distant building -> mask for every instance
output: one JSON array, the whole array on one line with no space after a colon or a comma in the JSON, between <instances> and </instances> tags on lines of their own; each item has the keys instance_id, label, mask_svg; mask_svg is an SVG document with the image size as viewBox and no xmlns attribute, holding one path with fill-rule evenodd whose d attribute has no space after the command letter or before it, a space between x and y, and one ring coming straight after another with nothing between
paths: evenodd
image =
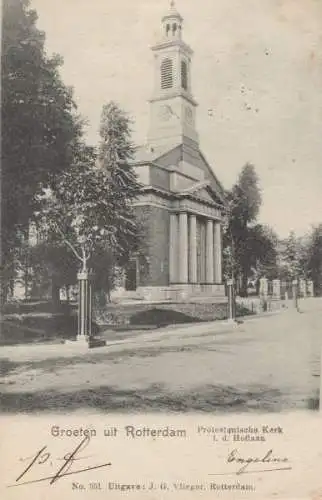
<instances>
[{"instance_id":1,"label":"distant building","mask_svg":"<svg viewBox=\"0 0 322 500\"><path fill-rule=\"evenodd\" d=\"M147 144L137 150L134 166L140 180L144 185L141 196L135 204L137 213L146 220L147 234L147 250L146 259L135 258L127 271L124 287L128 290L135 290L137 294L148 300L181 299L201 294L216 297L221 300L224 296L224 287L222 277L222 227L225 210L225 201L224 190L200 149L198 134L196 127L196 111L197 105L192 92L191 69L193 51L183 40L183 19L171 1L170 10L162 17L162 36L159 42L153 46L155 83L154 90L150 103L150 122Z\"/></svg>"}]
</instances>

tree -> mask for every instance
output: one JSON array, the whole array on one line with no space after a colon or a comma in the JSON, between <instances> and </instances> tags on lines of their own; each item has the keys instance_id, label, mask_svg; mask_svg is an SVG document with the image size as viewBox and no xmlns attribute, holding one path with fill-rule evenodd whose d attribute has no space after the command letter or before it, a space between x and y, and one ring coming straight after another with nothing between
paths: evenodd
<instances>
[{"instance_id":1,"label":"tree","mask_svg":"<svg viewBox=\"0 0 322 500\"><path fill-rule=\"evenodd\" d=\"M294 231L291 231L288 237L285 241L285 248L283 254L284 260L288 274L290 280L297 278L302 277L304 273L303 250L300 240L295 235Z\"/></svg>"},{"instance_id":2,"label":"tree","mask_svg":"<svg viewBox=\"0 0 322 500\"><path fill-rule=\"evenodd\" d=\"M121 265L128 260L130 254L138 250L139 246L139 232L138 223L133 206L133 202L140 192L142 185L138 182L137 177L131 163L135 149L131 139L131 121L127 114L113 101L104 105L102 110L100 128L99 163L101 167L106 173L108 177L115 202L117 204L119 217L123 219L123 224L116 226L116 232L117 240L121 243L118 258L119 264Z\"/></svg>"},{"instance_id":3,"label":"tree","mask_svg":"<svg viewBox=\"0 0 322 500\"><path fill-rule=\"evenodd\" d=\"M50 58L44 53L45 34L36 28L37 16L35 11L29 8L29 0L5 0L3 7L2 53L2 112L3 126L1 130L2 148L2 190L1 203L2 275L6 277L14 262L13 250L20 246L22 240L19 235L25 231L28 226L30 218L37 207L37 197L43 186L52 186L58 174L67 169L74 158L82 128L82 124L76 113L76 107L72 97L72 90L63 84L59 75L59 67L62 63L62 59L56 55Z\"/></svg>"},{"instance_id":4,"label":"tree","mask_svg":"<svg viewBox=\"0 0 322 500\"><path fill-rule=\"evenodd\" d=\"M53 305L57 306L60 300L59 291L61 288L65 288L67 300L69 300L69 293L70 287L76 284L76 277L78 265L74 255L70 248L59 241L52 233L51 238L40 242L36 245L29 248L29 265L32 270L31 283L32 293L40 296L45 292L51 290L51 294Z\"/></svg>"},{"instance_id":5,"label":"tree","mask_svg":"<svg viewBox=\"0 0 322 500\"><path fill-rule=\"evenodd\" d=\"M45 192L42 198L42 209L38 215L38 219L43 227L47 227L49 232L55 233L71 250L84 271L88 269L88 262L95 250L96 245L107 240L114 246L118 244L115 235L117 231L116 225L121 222L118 216L116 202L111 193L111 187L109 179L105 171L87 164L83 165L74 165L68 171L64 172L56 182L55 191Z\"/></svg>"},{"instance_id":6,"label":"tree","mask_svg":"<svg viewBox=\"0 0 322 500\"><path fill-rule=\"evenodd\" d=\"M131 253L137 249L140 241L140 225L136 219L132 202L139 192L141 187L137 180L133 170L128 163L134 150L130 138L129 120L124 112L117 107L113 102L103 107L101 126L101 141L98 159L94 153L87 149L81 157L87 161L78 163L62 173L56 181L54 189L43 192L41 200L42 208L37 217L42 227L47 227L48 232L56 235L70 249L82 270L94 269L97 275L95 289L104 288L108 293L111 288L116 264L121 266L126 263Z\"/></svg>"},{"instance_id":7,"label":"tree","mask_svg":"<svg viewBox=\"0 0 322 500\"><path fill-rule=\"evenodd\" d=\"M310 277L313 281L316 295L322 295L322 224L321 224L313 228L308 248L307 263L308 272Z\"/></svg>"},{"instance_id":8,"label":"tree","mask_svg":"<svg viewBox=\"0 0 322 500\"><path fill-rule=\"evenodd\" d=\"M250 250L249 255L251 269L255 279L265 276L268 279L273 279L277 278L277 236L271 228L266 225L257 224L248 230L248 238Z\"/></svg>"},{"instance_id":9,"label":"tree","mask_svg":"<svg viewBox=\"0 0 322 500\"><path fill-rule=\"evenodd\" d=\"M111 184L111 191L118 207L119 216L122 218L123 224L117 225L115 236L119 244L118 253L112 252L110 248L100 246L92 264L98 271L100 267L105 265L104 273L100 273L100 278L96 284L96 288L104 291L109 295L114 286L115 280L119 277L120 269L125 267L129 260L130 256L141 251L143 247L144 232L143 223L139 218L133 207L133 202L141 191L142 185L138 182L137 177L131 163L133 159L135 149L131 136L131 128L132 122L129 117L115 102L111 101L103 106L101 115L100 130L100 139L98 158L100 167L105 171Z\"/></svg>"},{"instance_id":10,"label":"tree","mask_svg":"<svg viewBox=\"0 0 322 500\"><path fill-rule=\"evenodd\" d=\"M261 202L261 194L258 185L258 178L254 166L248 163L243 168L240 174L237 182L227 196L228 204L228 221L224 236L224 245L225 249L224 254L224 261L226 264L231 261L230 267L233 273L236 283L240 276L242 282L241 293L247 295L247 285L249 276L250 276L253 262L256 257L253 246L254 242L254 229L250 229L256 220Z\"/></svg>"},{"instance_id":11,"label":"tree","mask_svg":"<svg viewBox=\"0 0 322 500\"><path fill-rule=\"evenodd\" d=\"M252 164L247 163L242 169L237 182L233 187L229 196L230 208L232 220L232 224L235 229L244 228L251 223L255 221L258 215L261 203L261 195L258 183L258 177L256 173L255 168Z\"/></svg>"}]
</instances>

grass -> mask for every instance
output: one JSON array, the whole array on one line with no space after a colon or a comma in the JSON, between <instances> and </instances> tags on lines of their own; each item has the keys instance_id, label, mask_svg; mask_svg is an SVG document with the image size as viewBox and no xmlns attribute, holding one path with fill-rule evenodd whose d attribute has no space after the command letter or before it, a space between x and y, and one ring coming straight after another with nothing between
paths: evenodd
<instances>
[{"instance_id":1,"label":"grass","mask_svg":"<svg viewBox=\"0 0 322 500\"><path fill-rule=\"evenodd\" d=\"M54 343L61 342L65 339L74 339L77 334L77 312L64 303L59 311L53 311L50 303L38 301L38 302L27 302L11 304L6 304L5 313L1 320L0 345L9 345L35 343ZM145 310L132 311L127 321L124 315L128 314L125 307L120 307L113 314L117 321L99 326L93 321L92 331L95 336L101 331L108 328L116 332L129 331L146 329L151 330L169 325L193 323L218 319L223 319L227 316L223 308L216 310L216 304L206 304L205 310L200 309L200 304L196 310L195 304L191 304L191 315L176 309L174 304L171 308L152 308L147 304ZM246 308L237 304L236 313L238 317L253 314Z\"/></svg>"},{"instance_id":2,"label":"grass","mask_svg":"<svg viewBox=\"0 0 322 500\"><path fill-rule=\"evenodd\" d=\"M2 318L0 324L1 328L0 335L0 345L10 345L30 343L49 342L54 343L61 342L65 339L72 339L76 337L77 333L77 315L65 315L60 313L54 314L47 313L41 316L37 313L31 313L29 314ZM93 323L92 328L94 334L98 334L98 326Z\"/></svg>"}]
</instances>

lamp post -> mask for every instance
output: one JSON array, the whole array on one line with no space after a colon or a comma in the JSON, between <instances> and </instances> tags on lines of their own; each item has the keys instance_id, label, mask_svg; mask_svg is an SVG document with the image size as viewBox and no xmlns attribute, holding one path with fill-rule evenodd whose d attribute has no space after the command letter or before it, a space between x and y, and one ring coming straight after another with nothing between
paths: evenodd
<instances>
[{"instance_id":1,"label":"lamp post","mask_svg":"<svg viewBox=\"0 0 322 500\"><path fill-rule=\"evenodd\" d=\"M77 340L84 343L89 343L92 333L91 329L92 325L92 283L93 275L88 269L87 265L90 255L86 253L85 248L86 238L82 235L79 239L82 252L81 257L82 267L77 276L79 288L78 299L78 325Z\"/></svg>"},{"instance_id":2,"label":"lamp post","mask_svg":"<svg viewBox=\"0 0 322 500\"><path fill-rule=\"evenodd\" d=\"M227 282L228 305L228 322L234 322L235 320L234 315L235 317L234 304L234 300L233 283L233 279L228 279Z\"/></svg>"},{"instance_id":3,"label":"lamp post","mask_svg":"<svg viewBox=\"0 0 322 500\"><path fill-rule=\"evenodd\" d=\"M228 323L235 323L235 305L234 282L234 264L235 260L234 259L235 255L234 243L231 225L230 226L229 219L231 216L231 208L229 207L227 211L228 228L229 232L230 240L230 250L229 254L230 268L230 273L231 277L226 281L227 286L228 304Z\"/></svg>"},{"instance_id":4,"label":"lamp post","mask_svg":"<svg viewBox=\"0 0 322 500\"><path fill-rule=\"evenodd\" d=\"M79 287L78 300L78 327L77 340L83 342L89 342L92 335L92 329L91 331L92 323L92 284L93 274L86 269L79 271L77 276L78 280Z\"/></svg>"}]
</instances>

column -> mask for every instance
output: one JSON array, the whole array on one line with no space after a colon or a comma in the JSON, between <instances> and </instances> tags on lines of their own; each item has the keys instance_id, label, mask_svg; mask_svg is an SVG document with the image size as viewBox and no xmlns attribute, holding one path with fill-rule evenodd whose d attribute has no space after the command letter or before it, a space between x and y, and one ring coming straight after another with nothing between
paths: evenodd
<instances>
[{"instance_id":1,"label":"column","mask_svg":"<svg viewBox=\"0 0 322 500\"><path fill-rule=\"evenodd\" d=\"M307 292L309 296L310 297L314 297L314 285L312 280L309 280L307 283ZM321 361L321 365L322 367L322 363Z\"/></svg>"},{"instance_id":2,"label":"column","mask_svg":"<svg viewBox=\"0 0 322 500\"><path fill-rule=\"evenodd\" d=\"M213 225L213 221L211 220L207 220L206 231L206 282L209 283L213 283L214 281L214 254L213 250L214 248Z\"/></svg>"},{"instance_id":3,"label":"column","mask_svg":"<svg viewBox=\"0 0 322 500\"><path fill-rule=\"evenodd\" d=\"M182 211L179 215L179 283L188 283L188 224L187 226L188 220L187 213Z\"/></svg>"},{"instance_id":4,"label":"column","mask_svg":"<svg viewBox=\"0 0 322 500\"><path fill-rule=\"evenodd\" d=\"M197 283L197 236L196 232L197 224L195 215L191 215L189 218L189 282L193 283Z\"/></svg>"},{"instance_id":5,"label":"column","mask_svg":"<svg viewBox=\"0 0 322 500\"><path fill-rule=\"evenodd\" d=\"M280 300L281 296L280 285L280 281L279 279L275 279L272 281L273 293L273 298L276 299Z\"/></svg>"},{"instance_id":6,"label":"column","mask_svg":"<svg viewBox=\"0 0 322 500\"><path fill-rule=\"evenodd\" d=\"M306 281L304 279L300 279L300 293L301 297L305 297L307 296L306 285Z\"/></svg>"},{"instance_id":7,"label":"column","mask_svg":"<svg viewBox=\"0 0 322 500\"><path fill-rule=\"evenodd\" d=\"M267 298L268 294L268 282L267 278L263 277L261 278L260 279L260 289L259 293L261 297Z\"/></svg>"},{"instance_id":8,"label":"column","mask_svg":"<svg viewBox=\"0 0 322 500\"><path fill-rule=\"evenodd\" d=\"M221 230L221 226L220 222L215 222L214 225L214 282L218 284L222 283L222 245Z\"/></svg>"},{"instance_id":9,"label":"column","mask_svg":"<svg viewBox=\"0 0 322 500\"><path fill-rule=\"evenodd\" d=\"M169 249L169 278L170 284L178 282L178 271L177 273L178 267L178 218L177 214L172 214L171 212L170 216Z\"/></svg>"},{"instance_id":10,"label":"column","mask_svg":"<svg viewBox=\"0 0 322 500\"><path fill-rule=\"evenodd\" d=\"M298 280L296 279L295 278L292 282L292 290L293 300L293 304L297 311L299 312L298 305Z\"/></svg>"}]
</instances>

